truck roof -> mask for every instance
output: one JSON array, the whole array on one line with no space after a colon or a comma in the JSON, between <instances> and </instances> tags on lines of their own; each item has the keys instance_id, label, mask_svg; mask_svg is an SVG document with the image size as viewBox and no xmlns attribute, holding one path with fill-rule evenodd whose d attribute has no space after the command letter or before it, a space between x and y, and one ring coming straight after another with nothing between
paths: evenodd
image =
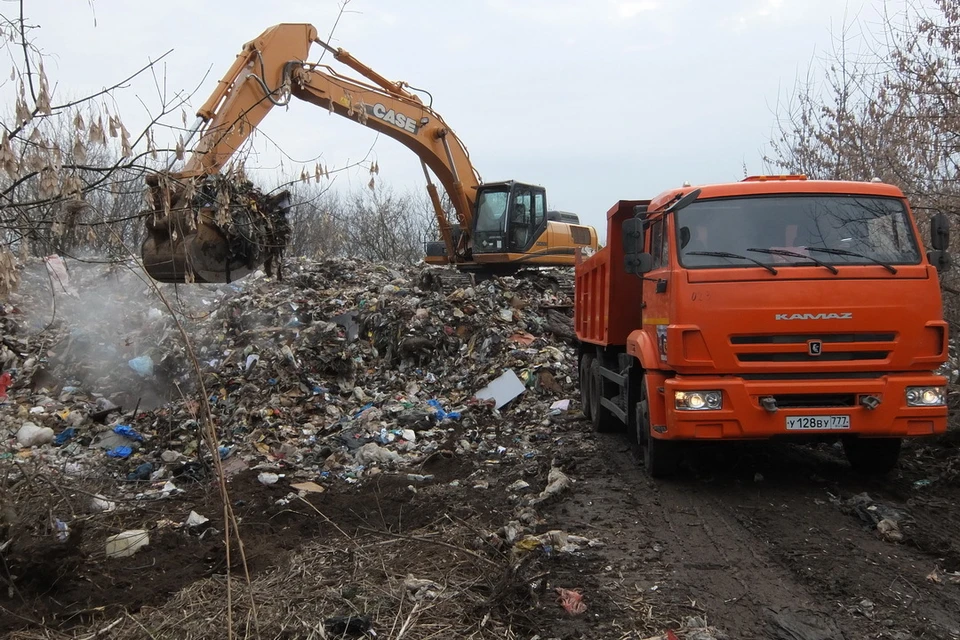
<instances>
[{"instance_id":1,"label":"truck roof","mask_svg":"<svg viewBox=\"0 0 960 640\"><path fill-rule=\"evenodd\" d=\"M873 196L903 198L903 192L896 186L878 182L827 180L808 180L804 177L754 176L738 182L688 186L667 190L658 195L650 202L649 210L656 210L677 197L696 188L702 189L698 199L755 195L797 193L849 194Z\"/></svg>"}]
</instances>

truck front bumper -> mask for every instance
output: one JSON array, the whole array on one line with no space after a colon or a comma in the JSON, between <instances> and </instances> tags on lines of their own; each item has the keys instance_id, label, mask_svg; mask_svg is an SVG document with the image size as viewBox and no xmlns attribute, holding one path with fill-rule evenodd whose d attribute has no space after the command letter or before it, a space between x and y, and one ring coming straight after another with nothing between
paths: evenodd
<instances>
[{"instance_id":1,"label":"truck front bumper","mask_svg":"<svg viewBox=\"0 0 960 640\"><path fill-rule=\"evenodd\" d=\"M664 381L663 394L666 407L666 425L653 424L653 436L664 439L765 439L783 436L789 437L857 435L871 437L902 437L930 435L945 432L947 423L946 405L926 406L908 406L906 396L907 387L945 387L946 378L930 374L891 374L879 377L824 380L751 380L730 376L678 376ZM715 390L722 392L722 407L718 409L694 410L677 409L675 403L676 393ZM866 395L881 401L872 409L860 403ZM777 410L770 411L770 397L776 401ZM766 397L768 408L762 403Z\"/></svg>"}]
</instances>

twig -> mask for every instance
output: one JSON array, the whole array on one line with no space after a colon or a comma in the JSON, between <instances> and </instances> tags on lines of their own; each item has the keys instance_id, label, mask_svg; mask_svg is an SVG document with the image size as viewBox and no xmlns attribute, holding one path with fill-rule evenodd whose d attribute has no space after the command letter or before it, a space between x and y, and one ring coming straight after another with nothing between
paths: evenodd
<instances>
[{"instance_id":1,"label":"twig","mask_svg":"<svg viewBox=\"0 0 960 640\"><path fill-rule=\"evenodd\" d=\"M470 550L442 541L416 536L400 534L363 527L358 527L358 529L374 534L388 536L413 541L437 545L467 554L492 566L499 567L499 563L478 554Z\"/></svg>"}]
</instances>

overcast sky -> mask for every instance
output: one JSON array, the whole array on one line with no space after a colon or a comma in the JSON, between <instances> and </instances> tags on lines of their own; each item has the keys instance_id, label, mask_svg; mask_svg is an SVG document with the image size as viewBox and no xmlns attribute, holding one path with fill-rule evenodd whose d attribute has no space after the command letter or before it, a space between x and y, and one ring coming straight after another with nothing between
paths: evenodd
<instances>
[{"instance_id":1,"label":"overcast sky","mask_svg":"<svg viewBox=\"0 0 960 640\"><path fill-rule=\"evenodd\" d=\"M761 155L773 129L778 95L785 96L815 57L831 48L831 32L857 11L872 20L882 0L568 0L351 0L332 40L384 75L431 91L436 109L461 137L485 181L514 179L546 185L549 207L575 212L603 233L606 211L617 199L650 197L686 181L701 183L740 179L744 172L763 173ZM325 37L340 11L336 0L26 0L27 16L38 25L34 42L49 55L48 70L62 97L80 95L109 85L172 48L161 70L168 91L191 91L200 85L190 106L190 119L246 41L278 22L311 22ZM285 111L276 108L261 127L260 155L251 160L266 181L277 182L281 149L288 172L319 157L332 168L363 158L372 145L382 180L400 189L422 189L423 179L418 159L397 142L302 102ZM130 131L145 125L148 115L139 99L153 109L159 103L151 79L144 77L116 97ZM370 180L366 171L341 173L338 185L361 187Z\"/></svg>"}]
</instances>

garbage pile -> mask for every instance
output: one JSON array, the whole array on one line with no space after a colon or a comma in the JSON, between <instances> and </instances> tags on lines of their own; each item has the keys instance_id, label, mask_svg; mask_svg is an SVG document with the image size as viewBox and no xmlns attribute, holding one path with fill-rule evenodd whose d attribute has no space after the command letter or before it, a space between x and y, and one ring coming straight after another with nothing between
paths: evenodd
<instances>
[{"instance_id":1,"label":"garbage pile","mask_svg":"<svg viewBox=\"0 0 960 640\"><path fill-rule=\"evenodd\" d=\"M118 482L115 495L96 498L104 504L118 498L161 498L176 494L182 484L209 473L215 455L229 476L250 469L267 486L283 478L319 492L332 483L358 484L382 472L401 473L438 454L533 457L537 444L518 433L510 443L491 435L489 428L532 426L573 411L575 354L572 344L572 272L545 270L442 289L424 286L425 267L394 267L351 260L286 261L282 283L260 272L233 284L158 285L128 266L85 265L53 258L23 269L21 288L1 308L0 434L5 442L0 463L16 465L28 460L53 474L75 478L108 477ZM218 436L216 452L204 446L200 428L210 420ZM411 483L432 481L428 474L409 473Z\"/></svg>"}]
</instances>

